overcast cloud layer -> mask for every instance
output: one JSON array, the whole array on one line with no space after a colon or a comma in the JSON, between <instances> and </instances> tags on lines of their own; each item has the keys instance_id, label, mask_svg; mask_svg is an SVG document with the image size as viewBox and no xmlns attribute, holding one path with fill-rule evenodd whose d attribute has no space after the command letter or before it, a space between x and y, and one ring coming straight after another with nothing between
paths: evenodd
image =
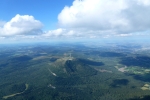
<instances>
[{"instance_id":1,"label":"overcast cloud layer","mask_svg":"<svg viewBox=\"0 0 150 100\"><path fill-rule=\"evenodd\" d=\"M72 5L73 6L68 6L64 7L58 16L58 22L59 28L55 30L43 31L42 30L42 22L41 22L37 20L33 18L35 17L28 15L20 15L18 14L8 22L4 23L4 21L0 21L0 34L1 38L13 36L15 37L22 36L27 38L31 37L38 38L58 38L62 37L67 38L67 37L78 38L83 38L81 37L90 38L96 38L100 37L107 38L113 36L124 36L145 35L149 35L150 27L150 0L75 0Z\"/></svg>"}]
</instances>

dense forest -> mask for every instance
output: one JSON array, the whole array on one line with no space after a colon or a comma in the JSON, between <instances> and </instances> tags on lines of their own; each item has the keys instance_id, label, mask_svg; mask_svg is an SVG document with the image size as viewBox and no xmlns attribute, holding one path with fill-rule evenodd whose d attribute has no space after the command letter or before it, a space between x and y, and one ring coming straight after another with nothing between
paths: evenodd
<instances>
[{"instance_id":1,"label":"dense forest","mask_svg":"<svg viewBox=\"0 0 150 100\"><path fill-rule=\"evenodd\" d=\"M111 46L105 47L98 47L94 49L84 45L68 44L62 45L56 44L58 45L36 45L30 46L26 45L22 46L14 46L13 48L8 46L4 51L3 48L0 52L0 98L8 100L149 100L150 98L150 80L149 66L150 58L149 54L146 56L142 53L146 51L132 53L133 47L128 47L124 46L124 50L118 52L116 47L110 50ZM136 71L143 71L142 74L133 72ZM144 90L140 89L144 86L146 86ZM127 53L127 49L129 49Z\"/></svg>"}]
</instances>

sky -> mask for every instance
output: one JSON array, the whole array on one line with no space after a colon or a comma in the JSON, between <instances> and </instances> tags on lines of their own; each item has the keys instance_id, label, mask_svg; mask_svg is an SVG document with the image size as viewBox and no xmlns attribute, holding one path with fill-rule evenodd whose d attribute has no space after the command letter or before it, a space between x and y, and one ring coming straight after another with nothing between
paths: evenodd
<instances>
[{"instance_id":1,"label":"sky","mask_svg":"<svg viewBox=\"0 0 150 100\"><path fill-rule=\"evenodd\" d=\"M63 40L84 40L95 39L99 40L106 39L127 39L127 38L131 40L136 38L139 39L150 39L150 0L0 0L0 43L11 42L38 41L38 42L42 41Z\"/></svg>"}]
</instances>

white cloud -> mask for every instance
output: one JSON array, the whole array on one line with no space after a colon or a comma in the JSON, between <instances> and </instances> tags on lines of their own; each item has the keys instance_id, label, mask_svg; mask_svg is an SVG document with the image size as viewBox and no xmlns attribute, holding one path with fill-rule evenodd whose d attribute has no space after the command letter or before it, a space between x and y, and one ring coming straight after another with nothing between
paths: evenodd
<instances>
[{"instance_id":1,"label":"white cloud","mask_svg":"<svg viewBox=\"0 0 150 100\"><path fill-rule=\"evenodd\" d=\"M5 37L0 37L0 41L2 39L5 39Z\"/></svg>"},{"instance_id":2,"label":"white cloud","mask_svg":"<svg viewBox=\"0 0 150 100\"><path fill-rule=\"evenodd\" d=\"M64 34L62 33L66 30L65 29L59 28L60 29L52 30L51 30L47 32L44 32L46 33L42 35L44 36L53 37L54 36L58 37L59 36L62 34Z\"/></svg>"},{"instance_id":3,"label":"white cloud","mask_svg":"<svg viewBox=\"0 0 150 100\"><path fill-rule=\"evenodd\" d=\"M48 38L70 38L68 39L73 38L77 38L75 39L82 38L97 38L104 37L104 35L107 35L107 37L110 33L113 34L113 32L108 30L108 31L93 30L89 30L81 29L77 30L79 29L69 29L59 28L55 30L52 30L45 32L41 35L41 37Z\"/></svg>"},{"instance_id":4,"label":"white cloud","mask_svg":"<svg viewBox=\"0 0 150 100\"><path fill-rule=\"evenodd\" d=\"M137 0L139 5L143 5L148 6L150 5L150 0Z\"/></svg>"},{"instance_id":5,"label":"white cloud","mask_svg":"<svg viewBox=\"0 0 150 100\"><path fill-rule=\"evenodd\" d=\"M0 27L2 27L6 22L5 21L1 21L0 19Z\"/></svg>"},{"instance_id":6,"label":"white cloud","mask_svg":"<svg viewBox=\"0 0 150 100\"><path fill-rule=\"evenodd\" d=\"M86 38L86 39L93 38L111 38L116 36L117 37L123 37L144 36L142 35L150 36L150 17L149 19L150 13L150 0L74 0L72 6L68 6L64 7L58 16L58 20L59 28L57 29L46 31L45 32L41 30L42 26L43 26L41 22L37 20L32 16L26 15L17 15L9 21L8 22L0 21L0 39L5 39L5 37L16 40L34 40L34 39L38 41L38 40L54 38L54 39L65 38L63 39L70 38L81 38L79 39ZM38 34L41 33L43 34Z\"/></svg>"},{"instance_id":7,"label":"white cloud","mask_svg":"<svg viewBox=\"0 0 150 100\"><path fill-rule=\"evenodd\" d=\"M74 30L78 29L83 29L87 31L93 30L94 31L93 34L97 31L102 31L102 33L107 33L108 31L112 32L108 34L119 34L117 33L123 34L127 34L136 32L140 32L150 30L150 17L149 19L150 13L150 0L75 0L72 5L73 6L67 7L69 6L64 7L64 8L58 16L58 22L61 28L62 27L68 29L74 29ZM101 36L101 32L99 32L100 33ZM99 34L95 34L98 35L100 35Z\"/></svg>"},{"instance_id":8,"label":"white cloud","mask_svg":"<svg viewBox=\"0 0 150 100\"><path fill-rule=\"evenodd\" d=\"M119 36L124 37L132 36L132 34L120 34L118 35L117 36L121 37Z\"/></svg>"},{"instance_id":9,"label":"white cloud","mask_svg":"<svg viewBox=\"0 0 150 100\"><path fill-rule=\"evenodd\" d=\"M35 20L33 16L25 15L21 15L17 14L16 16L9 21L4 24L2 24L4 25L0 27L0 35L3 36L9 36L21 34L27 34L25 35L30 34L36 34L41 32L41 30L42 26L43 26L41 22L37 20Z\"/></svg>"},{"instance_id":10,"label":"white cloud","mask_svg":"<svg viewBox=\"0 0 150 100\"><path fill-rule=\"evenodd\" d=\"M60 37L58 38L65 37L73 37L74 35L78 35L76 34L75 34L74 30L69 30L61 28L57 28L59 29L53 30L48 31L41 35L44 37L51 38L57 38Z\"/></svg>"}]
</instances>

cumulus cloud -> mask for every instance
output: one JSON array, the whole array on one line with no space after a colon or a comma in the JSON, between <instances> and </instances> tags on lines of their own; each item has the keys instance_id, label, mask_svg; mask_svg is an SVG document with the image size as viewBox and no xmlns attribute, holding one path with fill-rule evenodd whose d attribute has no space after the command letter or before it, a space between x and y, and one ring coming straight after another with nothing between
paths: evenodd
<instances>
[{"instance_id":1,"label":"cumulus cloud","mask_svg":"<svg viewBox=\"0 0 150 100\"><path fill-rule=\"evenodd\" d=\"M138 4L148 6L150 5L150 0L137 0Z\"/></svg>"},{"instance_id":2,"label":"cumulus cloud","mask_svg":"<svg viewBox=\"0 0 150 100\"><path fill-rule=\"evenodd\" d=\"M117 33L124 34L128 34L136 32L140 32L150 30L150 17L149 19L150 13L150 0L75 0L72 5L73 6L67 7L69 6L64 7L64 8L58 16L58 22L60 26L61 27L69 29L75 29L73 30L79 29L83 29L89 32L89 30L98 31L103 31L98 33L107 33L108 31L112 33L113 34L119 34Z\"/></svg>"},{"instance_id":3,"label":"cumulus cloud","mask_svg":"<svg viewBox=\"0 0 150 100\"><path fill-rule=\"evenodd\" d=\"M3 36L9 36L23 34L27 34L25 35L30 34L36 34L41 32L41 30L42 26L43 26L41 22L37 20L35 20L33 16L25 15L21 15L17 14L16 16L11 19L11 20L0 26L0 35Z\"/></svg>"},{"instance_id":4,"label":"cumulus cloud","mask_svg":"<svg viewBox=\"0 0 150 100\"><path fill-rule=\"evenodd\" d=\"M7 22L4 21L0 21L0 27L4 27L2 26Z\"/></svg>"},{"instance_id":5,"label":"cumulus cloud","mask_svg":"<svg viewBox=\"0 0 150 100\"><path fill-rule=\"evenodd\" d=\"M62 10L58 15L58 29L51 30L47 31L43 31L41 30L43 25L42 24L39 20L36 20L33 16L25 15L20 15L18 14L8 22L0 21L0 39L11 38L11 36L15 36L11 39L19 40L17 39L34 39L38 40L54 38L86 38L108 38L116 36L117 37L123 37L142 36L144 35L149 36L150 34L150 17L149 19L150 13L150 0L74 0L72 4L72 6L65 6Z\"/></svg>"},{"instance_id":6,"label":"cumulus cloud","mask_svg":"<svg viewBox=\"0 0 150 100\"><path fill-rule=\"evenodd\" d=\"M41 37L48 38L70 38L68 39L72 38L76 39L75 38L77 39L82 38L96 38L105 37L106 34L107 36L113 31L106 31L96 30L92 30L78 29L71 29L61 28L57 28L59 29L47 31L42 34Z\"/></svg>"},{"instance_id":7,"label":"cumulus cloud","mask_svg":"<svg viewBox=\"0 0 150 100\"><path fill-rule=\"evenodd\" d=\"M71 37L75 36L76 38L77 34L76 32L76 35L74 30L70 30L61 28L59 28L55 30L52 30L48 31L43 33L45 34L42 34L42 36L50 38L57 38L60 37L58 38L63 37Z\"/></svg>"}]
</instances>

